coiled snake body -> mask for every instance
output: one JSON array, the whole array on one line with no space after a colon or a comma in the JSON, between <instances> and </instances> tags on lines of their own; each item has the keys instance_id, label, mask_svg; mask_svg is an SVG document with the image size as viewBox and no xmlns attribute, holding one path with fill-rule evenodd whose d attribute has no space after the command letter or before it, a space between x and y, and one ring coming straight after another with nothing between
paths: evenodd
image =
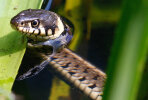
<instances>
[{"instance_id":1,"label":"coiled snake body","mask_svg":"<svg viewBox=\"0 0 148 100\"><path fill-rule=\"evenodd\" d=\"M60 16L53 12L42 10L29 9L21 12L17 15L11 19L11 23L12 27L21 32L28 37L29 42L29 46L33 48L37 48L41 46L48 46L53 48L53 54L48 57L46 61L42 62L40 65L36 66L32 69L30 69L27 73L23 75L18 78L20 80L30 77L39 73L45 66L45 65L50 64L52 67L54 69L62 76L66 78L70 83L74 84L74 86L78 88L91 98L95 100L102 100L104 82L105 82L106 78L106 74L94 66L77 55L69 50L63 47L69 43L72 38L72 34L69 27L60 17ZM57 51L62 48L64 48L59 52ZM35 73L34 69L35 70L37 71Z\"/></svg>"}]
</instances>

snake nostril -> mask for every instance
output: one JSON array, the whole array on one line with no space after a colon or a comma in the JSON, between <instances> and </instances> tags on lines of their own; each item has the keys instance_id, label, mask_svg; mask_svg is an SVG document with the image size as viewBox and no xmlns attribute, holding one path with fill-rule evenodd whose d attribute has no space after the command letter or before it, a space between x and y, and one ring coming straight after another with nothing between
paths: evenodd
<instances>
[{"instance_id":1,"label":"snake nostril","mask_svg":"<svg viewBox=\"0 0 148 100\"><path fill-rule=\"evenodd\" d=\"M10 22L12 28L16 29L17 25L18 27L18 22L14 19L16 18L12 18Z\"/></svg>"},{"instance_id":2,"label":"snake nostril","mask_svg":"<svg viewBox=\"0 0 148 100\"><path fill-rule=\"evenodd\" d=\"M15 21L13 18L12 18L10 22L10 24L14 25Z\"/></svg>"}]
</instances>

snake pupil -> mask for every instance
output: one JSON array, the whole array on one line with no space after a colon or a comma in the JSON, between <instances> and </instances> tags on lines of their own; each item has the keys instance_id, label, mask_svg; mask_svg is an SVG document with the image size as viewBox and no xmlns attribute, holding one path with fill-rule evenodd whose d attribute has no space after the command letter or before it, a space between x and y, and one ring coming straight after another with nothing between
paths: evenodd
<instances>
[{"instance_id":1,"label":"snake pupil","mask_svg":"<svg viewBox=\"0 0 148 100\"><path fill-rule=\"evenodd\" d=\"M32 24L33 28L34 27L38 25L38 20L33 20L31 24Z\"/></svg>"},{"instance_id":2,"label":"snake pupil","mask_svg":"<svg viewBox=\"0 0 148 100\"><path fill-rule=\"evenodd\" d=\"M22 27L24 24L24 22L21 22Z\"/></svg>"}]
</instances>

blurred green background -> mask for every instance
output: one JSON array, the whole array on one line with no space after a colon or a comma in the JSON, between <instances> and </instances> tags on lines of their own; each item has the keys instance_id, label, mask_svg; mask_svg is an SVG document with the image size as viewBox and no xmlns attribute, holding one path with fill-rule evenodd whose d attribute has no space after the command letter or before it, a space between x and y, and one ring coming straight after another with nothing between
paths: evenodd
<instances>
[{"instance_id":1,"label":"blurred green background","mask_svg":"<svg viewBox=\"0 0 148 100\"><path fill-rule=\"evenodd\" d=\"M104 100L148 100L148 91L147 70L148 62L147 58L148 38L148 1L144 0L81 0L53 0L51 10L69 19L73 23L74 27L74 37L69 47L71 49L96 66L107 73L108 77L104 93ZM12 90L15 94L17 100L90 100L89 98L74 88L72 88L49 72L48 68L45 68L44 70L34 77L21 81L15 81ZM22 3L26 5L23 9L32 8L40 8L40 6L36 7L32 7L35 1L30 3ZM43 0L42 9L45 8L46 4L48 0ZM15 69L15 74L13 78L12 84L17 73L16 73L18 69ZM18 10L20 10L19 6L16 6ZM0 2L1 6L4 2ZM41 4L42 0L39 0ZM11 3L15 5L15 2ZM21 2L17 3L21 5ZM1 83L5 84L5 81ZM10 88L13 85L9 85ZM22 50L21 48L17 51ZM7 69L12 70L8 67ZM1 16L0 20L2 20ZM3 10L3 8L0 9Z\"/></svg>"}]
</instances>

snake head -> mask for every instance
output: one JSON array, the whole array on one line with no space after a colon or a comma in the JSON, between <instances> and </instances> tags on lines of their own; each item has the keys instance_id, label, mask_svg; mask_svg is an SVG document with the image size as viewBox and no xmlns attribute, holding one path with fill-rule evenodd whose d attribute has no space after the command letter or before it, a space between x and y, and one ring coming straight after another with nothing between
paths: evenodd
<instances>
[{"instance_id":1,"label":"snake head","mask_svg":"<svg viewBox=\"0 0 148 100\"><path fill-rule=\"evenodd\" d=\"M21 12L12 18L10 22L11 26L15 29L21 32L27 36L27 37L36 41L45 41L49 39L55 39L59 37L60 35L65 33L67 31L71 36L71 32L66 30L69 28L64 22L61 18L60 16L53 12L39 9L27 9L29 10L25 10Z\"/></svg>"},{"instance_id":2,"label":"snake head","mask_svg":"<svg viewBox=\"0 0 148 100\"><path fill-rule=\"evenodd\" d=\"M31 42L29 41L27 42L32 43L37 46L38 45L44 45L53 47L53 51L54 55L57 51L57 50L66 45L70 42L72 38L72 34L69 26L62 20L60 16L53 12L40 9L27 9L29 10L25 10L19 13L11 19L10 23L13 28L18 31L27 36L28 40L31 40Z\"/></svg>"}]
</instances>

